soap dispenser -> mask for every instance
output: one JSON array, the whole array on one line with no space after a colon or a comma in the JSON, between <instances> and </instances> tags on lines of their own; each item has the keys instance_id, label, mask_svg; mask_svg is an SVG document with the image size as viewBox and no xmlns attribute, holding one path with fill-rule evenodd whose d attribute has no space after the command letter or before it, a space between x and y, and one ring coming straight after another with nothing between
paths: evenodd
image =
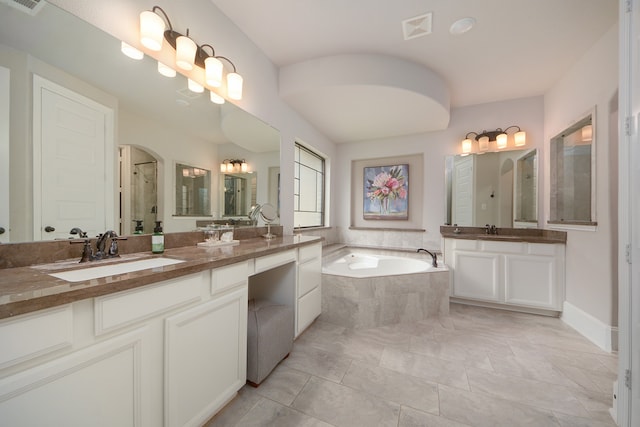
<instances>
[{"instance_id":1,"label":"soap dispenser","mask_svg":"<svg viewBox=\"0 0 640 427\"><path fill-rule=\"evenodd\" d=\"M160 254L164 252L164 237L162 228L161 221L155 221L156 225L153 233L151 237L152 247L152 253Z\"/></svg>"},{"instance_id":2,"label":"soap dispenser","mask_svg":"<svg viewBox=\"0 0 640 427\"><path fill-rule=\"evenodd\" d=\"M136 224L134 234L138 235L139 234L143 234L143 220L139 220L135 219L137 220L133 220Z\"/></svg>"}]
</instances>

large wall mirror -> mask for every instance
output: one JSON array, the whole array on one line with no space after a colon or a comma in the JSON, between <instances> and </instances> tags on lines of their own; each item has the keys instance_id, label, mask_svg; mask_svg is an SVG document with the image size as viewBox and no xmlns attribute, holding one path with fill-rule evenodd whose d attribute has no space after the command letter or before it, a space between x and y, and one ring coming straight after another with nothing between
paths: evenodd
<instances>
[{"instance_id":1,"label":"large wall mirror","mask_svg":"<svg viewBox=\"0 0 640 427\"><path fill-rule=\"evenodd\" d=\"M538 223L537 201L538 197L537 188L537 150L533 149L452 156L445 158L445 223L450 225L483 227L488 224L509 228L536 228Z\"/></svg>"},{"instance_id":2,"label":"large wall mirror","mask_svg":"<svg viewBox=\"0 0 640 427\"><path fill-rule=\"evenodd\" d=\"M245 158L256 181L255 199L259 204L269 203L270 169L279 168L280 135L277 130L228 102L220 105L211 103L207 93L199 94L188 91L186 77L167 78L157 72L157 61L147 57L135 62L120 52L120 41L56 6L47 3L33 16L0 3L0 66L9 70L11 99L10 112L1 114L10 116L9 224L0 224L11 237L2 242L19 242L68 237L68 224L87 229L90 236L112 229L124 234L133 234L137 220L142 220L145 234L151 232L154 220L163 220L165 232L195 230L197 219L216 220L225 216L222 191L224 178L220 172L220 162L226 158ZM47 180L53 178L45 176L37 177L40 168L33 154L34 74L113 110L112 141L112 161L105 170L103 179L109 184L104 198L108 212L106 222L92 229L90 215L74 218L71 209L70 220L62 225L48 224L39 218L47 209L38 210L41 204L34 179ZM203 179L176 176L177 163L210 172L208 186L203 185L197 190L202 198L202 188L208 188L208 207L191 216L179 214L186 211L181 199L189 185ZM75 149L78 165L94 160ZM69 180L78 182L87 181L86 171ZM48 226L57 230L48 234L44 229Z\"/></svg>"}]
</instances>

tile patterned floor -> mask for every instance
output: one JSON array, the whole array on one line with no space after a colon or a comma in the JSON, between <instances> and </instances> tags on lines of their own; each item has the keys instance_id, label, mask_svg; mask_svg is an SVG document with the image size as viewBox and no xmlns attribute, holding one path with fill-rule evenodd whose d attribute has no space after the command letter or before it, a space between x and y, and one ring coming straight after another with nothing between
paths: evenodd
<instances>
[{"instance_id":1,"label":"tile patterned floor","mask_svg":"<svg viewBox=\"0 0 640 427\"><path fill-rule=\"evenodd\" d=\"M617 357L601 350L558 319L512 312L453 304L449 316L413 323L362 330L352 330L317 321L295 341L292 353L272 373L259 388L243 387L236 398L208 423L208 427L231 426L302 426L306 427L327 426L395 426L399 427L418 426L451 427L478 426L595 427L616 426L607 411L611 404L612 383L616 379Z\"/></svg>"}]
</instances>

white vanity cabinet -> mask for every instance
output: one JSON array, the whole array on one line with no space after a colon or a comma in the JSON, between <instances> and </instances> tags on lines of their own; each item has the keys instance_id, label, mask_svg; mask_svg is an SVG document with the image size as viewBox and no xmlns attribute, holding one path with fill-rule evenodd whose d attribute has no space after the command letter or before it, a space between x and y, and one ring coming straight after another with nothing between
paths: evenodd
<instances>
[{"instance_id":1,"label":"white vanity cabinet","mask_svg":"<svg viewBox=\"0 0 640 427\"><path fill-rule=\"evenodd\" d=\"M298 249L298 264L297 271L298 273L296 291L296 324L295 333L296 337L304 331L321 313L321 274L322 252L322 245L318 243L311 245L302 247Z\"/></svg>"},{"instance_id":2,"label":"white vanity cabinet","mask_svg":"<svg viewBox=\"0 0 640 427\"><path fill-rule=\"evenodd\" d=\"M3 348L8 342L12 350L0 349L0 419L3 425L19 426L50 425L176 426L202 425L245 384L248 262L244 262L78 302L0 321L0 337L13 337L15 342L3 341Z\"/></svg>"},{"instance_id":3,"label":"white vanity cabinet","mask_svg":"<svg viewBox=\"0 0 640 427\"><path fill-rule=\"evenodd\" d=\"M565 245L557 243L536 243L516 241L480 240L444 238L444 260L452 272L451 296L453 300L486 302L504 305L516 308L560 312L564 298L565 279Z\"/></svg>"}]
</instances>

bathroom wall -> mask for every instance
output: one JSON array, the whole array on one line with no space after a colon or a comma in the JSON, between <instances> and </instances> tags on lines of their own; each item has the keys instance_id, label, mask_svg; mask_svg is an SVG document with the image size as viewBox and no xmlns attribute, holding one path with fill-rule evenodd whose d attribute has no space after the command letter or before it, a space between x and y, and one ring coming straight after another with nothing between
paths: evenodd
<instances>
[{"instance_id":1,"label":"bathroom wall","mask_svg":"<svg viewBox=\"0 0 640 427\"><path fill-rule=\"evenodd\" d=\"M527 148L543 148L543 97L539 96L453 109L448 129L429 133L338 145L337 156L335 160L336 182L340 183L349 182L351 175L351 164L353 160L392 157L419 153L423 155L424 194L420 222L424 231L350 229L350 214L346 208L338 211L335 223L338 228L340 240L351 244L381 246L401 248L416 248L421 247L440 250L440 238L439 227L444 224L445 206L445 176L444 172L446 156L460 153L460 144L465 135L471 131L493 130L499 127L503 129L511 125L517 125L527 132ZM349 185L339 185L335 201L340 206L350 206L352 197ZM374 221L370 227L385 227L384 222Z\"/></svg>"},{"instance_id":2,"label":"bathroom wall","mask_svg":"<svg viewBox=\"0 0 640 427\"><path fill-rule=\"evenodd\" d=\"M616 133L610 130L611 99L616 96L618 85L618 25L615 25L586 53L544 97L545 141L556 135L575 121L583 117L595 106L596 110L596 219L598 224L595 230L568 230L566 258L566 299L569 316L574 312L572 326L580 328L575 322L582 324L584 329L604 328L601 334L617 325L617 301L613 298L617 285L614 280L611 246L616 246L617 238L612 228L617 212L610 211L610 205L616 201L617 181L613 177L618 175L617 163L610 160L610 144L618 144L611 137L615 138ZM544 187L545 201L549 196L549 186L547 182ZM548 150L545 156L545 173L548 177ZM543 210L545 223L548 216L548 202Z\"/></svg>"}]
</instances>

